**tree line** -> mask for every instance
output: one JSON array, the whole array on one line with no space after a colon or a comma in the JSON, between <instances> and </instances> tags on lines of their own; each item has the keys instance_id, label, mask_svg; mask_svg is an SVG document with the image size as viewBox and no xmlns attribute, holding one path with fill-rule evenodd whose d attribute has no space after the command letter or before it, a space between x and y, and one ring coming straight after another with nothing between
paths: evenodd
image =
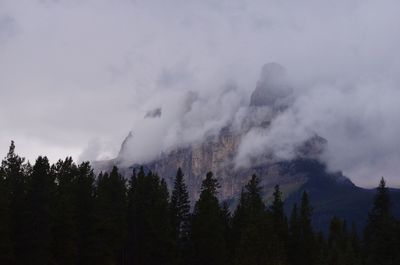
<instances>
[{"instance_id":1,"label":"tree line","mask_svg":"<svg viewBox=\"0 0 400 265\"><path fill-rule=\"evenodd\" d=\"M314 230L312 223L312 208L307 193L303 193L301 201L294 205L289 218L285 215L283 197L278 185L274 190L272 202L267 205L262 198L259 178L254 175L242 190L237 207L231 212L228 205L218 200L219 183L210 171L202 182L199 199L191 206L183 172L178 168L173 188L170 195L165 181L153 172L146 172L141 168L134 172L127 181L114 166L111 172L95 175L89 163L75 164L70 157L51 165L46 157L39 156L33 166L15 153L15 147L13 142L0 167L0 264L31 265L41 264L80 265L163 265L254 265L390 265L400 264L400 225L391 212L390 194L382 178L367 220L367 224L363 235L358 236L355 227L336 217L332 218L328 236Z\"/></svg>"}]
</instances>

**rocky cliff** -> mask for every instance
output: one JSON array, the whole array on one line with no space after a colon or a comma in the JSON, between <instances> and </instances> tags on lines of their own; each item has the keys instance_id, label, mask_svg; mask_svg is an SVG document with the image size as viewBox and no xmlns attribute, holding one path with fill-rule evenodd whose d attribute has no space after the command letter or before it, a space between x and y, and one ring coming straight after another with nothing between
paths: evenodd
<instances>
[{"instance_id":1,"label":"rocky cliff","mask_svg":"<svg viewBox=\"0 0 400 265\"><path fill-rule=\"evenodd\" d=\"M272 120L290 104L292 90L288 84L285 69L277 63L268 63L262 69L260 78L254 91L251 96L249 106L239 126L229 125L222 129L218 135L210 136L201 143L197 143L162 154L157 158L145 165L146 168L156 172L166 180L168 185L172 187L177 168L181 167L186 177L191 200L195 201L198 197L202 181L208 171L212 171L219 180L221 187L219 197L223 200L235 201L252 174L256 174L261 178L261 182L267 197L275 185L279 184L287 196L307 182L307 176L303 173L288 174L283 170L281 161L276 161L270 151L266 150L260 161L251 161L251 165L238 167L235 160L242 136L250 130L256 128L268 128ZM124 166L122 154L126 153L127 143L134 135L130 132L122 144L118 157L114 160L93 162L97 171L106 171L116 164L124 174L129 175L138 164L133 163L129 166ZM318 136L314 136L297 149L296 159L303 159L316 158L322 151L326 141Z\"/></svg>"},{"instance_id":2,"label":"rocky cliff","mask_svg":"<svg viewBox=\"0 0 400 265\"><path fill-rule=\"evenodd\" d=\"M172 188L176 171L179 167L183 170L191 201L194 202L198 199L202 181L208 171L212 171L218 179L221 186L219 195L221 200L228 201L233 209L242 189L254 173L260 177L265 200L268 201L275 185L280 185L287 202L288 208L299 199L302 192L307 190L315 207L314 220L319 227L325 229L332 215L336 215L362 226L372 200L373 192L356 187L351 181L340 173L329 173L323 163L318 159L326 144L326 140L316 135L298 146L292 159L284 161L276 160L270 150L266 150L262 156L258 157L247 166L238 167L235 160L243 135L253 128L268 128L274 118L286 109L291 102L291 89L286 79L285 69L277 63L264 65L256 88L251 96L248 109L238 128L232 124L227 126L220 131L218 135L210 136L201 143L197 143L165 153L144 165L146 169L156 172L165 179L169 187ZM128 167L123 162L122 155L127 143L134 135L130 132L121 147L120 155L115 159L107 161L99 161L92 163L97 171L109 171L113 165L118 166L124 175L129 176L134 168L141 166L132 162ZM394 196L400 196L397 192Z\"/></svg>"}]
</instances>

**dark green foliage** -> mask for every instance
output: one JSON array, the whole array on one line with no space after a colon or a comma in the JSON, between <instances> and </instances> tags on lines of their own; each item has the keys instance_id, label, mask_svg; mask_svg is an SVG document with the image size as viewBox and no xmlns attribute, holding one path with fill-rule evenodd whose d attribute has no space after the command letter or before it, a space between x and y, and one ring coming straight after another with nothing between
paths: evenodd
<instances>
[{"instance_id":1,"label":"dark green foliage","mask_svg":"<svg viewBox=\"0 0 400 265\"><path fill-rule=\"evenodd\" d=\"M9 189L7 185L7 181L5 171L3 167L0 167L0 264L11 264L13 256L13 250L11 238L12 232L10 213L10 195L8 192Z\"/></svg>"},{"instance_id":2,"label":"dark green foliage","mask_svg":"<svg viewBox=\"0 0 400 265\"><path fill-rule=\"evenodd\" d=\"M272 241L275 243L270 247L272 248L271 253L271 259L273 260L273 264L287 264L288 242L289 233L288 228L288 224L286 216L284 212L284 204L282 196L283 196L278 185L276 185L274 189L272 206L271 204L270 209L271 214L273 230L272 235Z\"/></svg>"},{"instance_id":3,"label":"dark green foliage","mask_svg":"<svg viewBox=\"0 0 400 265\"><path fill-rule=\"evenodd\" d=\"M225 223L224 213L220 207L217 197L217 191L219 187L218 181L214 178L212 173L210 171L206 176L202 183L200 198L195 205L192 222L191 236L192 246L192 261L190 264L197 265L207 264L210 265L223 265L227 263L227 244L224 231Z\"/></svg>"},{"instance_id":4,"label":"dark green foliage","mask_svg":"<svg viewBox=\"0 0 400 265\"><path fill-rule=\"evenodd\" d=\"M392 206L390 198L389 191L383 178L382 179L377 190L373 206L369 214L366 228L365 229L365 249L364 247L365 264L385 265L399 264L400 260L399 245L399 239L394 231L396 231L398 225L392 214L391 209Z\"/></svg>"},{"instance_id":5,"label":"dark green foliage","mask_svg":"<svg viewBox=\"0 0 400 265\"><path fill-rule=\"evenodd\" d=\"M5 231L9 229L8 233L11 241L11 261L15 262L15 264L23 264L20 261L23 251L23 239L24 233L23 228L25 216L24 217L26 189L26 175L31 173L29 171L29 166L23 164L25 159L20 157L15 153L15 146L13 141L12 141L7 155L2 162L1 167L3 182L3 193L2 197L4 210L5 210L4 214L8 214L9 216L4 215L4 225L6 228L8 223L9 227Z\"/></svg>"},{"instance_id":6,"label":"dark green foliage","mask_svg":"<svg viewBox=\"0 0 400 265\"><path fill-rule=\"evenodd\" d=\"M326 259L328 265L355 265L360 264L361 260L358 251L358 239L356 235L354 229L350 235L347 230L346 223L335 216L331 221L328 242L328 250Z\"/></svg>"},{"instance_id":7,"label":"dark green foliage","mask_svg":"<svg viewBox=\"0 0 400 265\"><path fill-rule=\"evenodd\" d=\"M33 167L22 158L15 154L15 147L12 141L9 152L0 165L0 265L42 264L67 265L127 265L179 265L183 264L204 265L253 265L286 265L396 265L400 264L400 223L392 214L389 192L383 179L378 187L374 203L369 214L363 240L358 238L355 224L349 230L345 221L335 217L331 220L328 237L314 231L312 223L312 210L307 193L303 193L300 206L294 205L289 221L284 212L284 201L279 186L275 187L271 204L267 208L263 201L260 180L254 175L242 191L239 202L232 216L226 201L221 206L217 196L219 187L218 180L209 172L203 181L200 196L191 215L189 197L182 170L178 170L170 198L165 180L150 171L146 173L142 167L138 173L134 171L128 185L115 166L110 173L100 173L96 179L89 163L85 162L77 166L69 156L50 167L47 157L38 157Z\"/></svg>"},{"instance_id":8,"label":"dark green foliage","mask_svg":"<svg viewBox=\"0 0 400 265\"><path fill-rule=\"evenodd\" d=\"M272 224L270 214L265 211L265 205L262 200L261 193L261 189L258 177L253 175L251 179L242 192L239 204L237 207L233 217L233 232L235 235L235 242L234 253L235 257L234 264L268 264L268 260L270 260L272 255L272 251L270 242L272 229Z\"/></svg>"},{"instance_id":9,"label":"dark green foliage","mask_svg":"<svg viewBox=\"0 0 400 265\"><path fill-rule=\"evenodd\" d=\"M128 225L129 223L127 252L128 254L128 264L171 264L173 256L173 234L170 219L170 215L168 199L168 191L165 182L160 180L157 175L150 172L146 175L142 167L136 176L135 172L131 178L128 199L129 203L128 212Z\"/></svg>"},{"instance_id":10,"label":"dark green foliage","mask_svg":"<svg viewBox=\"0 0 400 265\"><path fill-rule=\"evenodd\" d=\"M56 189L54 173L50 169L48 158L39 156L33 168L27 184L26 206L23 243L24 248L21 251L23 264L51 264L52 229L54 224L54 211L55 193Z\"/></svg>"},{"instance_id":11,"label":"dark green foliage","mask_svg":"<svg viewBox=\"0 0 400 265\"><path fill-rule=\"evenodd\" d=\"M316 236L314 233L311 221L312 213L312 209L309 203L308 193L304 192L302 198L299 211L296 205L294 206L291 217L290 222L290 244L289 242L290 252L289 256L290 258L290 264L303 265L310 265L317 264L319 252L316 243Z\"/></svg>"},{"instance_id":12,"label":"dark green foliage","mask_svg":"<svg viewBox=\"0 0 400 265\"><path fill-rule=\"evenodd\" d=\"M186 258L186 256L188 249L190 226L190 207L189 196L184 180L184 176L181 169L179 168L175 179L174 186L171 197L170 207L171 219L172 227L173 239L175 243L176 251L176 256L178 260L178 263L183 263Z\"/></svg>"},{"instance_id":13,"label":"dark green foliage","mask_svg":"<svg viewBox=\"0 0 400 265\"><path fill-rule=\"evenodd\" d=\"M64 161L59 160L53 168L53 171L55 175L57 185L56 189L54 221L53 232L52 250L54 262L58 264L71 265L77 263L77 255L78 251L77 238L77 223L75 210L74 198L75 192L74 188L75 179L78 175L78 168L73 162L72 158L68 157Z\"/></svg>"},{"instance_id":14,"label":"dark green foliage","mask_svg":"<svg viewBox=\"0 0 400 265\"><path fill-rule=\"evenodd\" d=\"M301 255L299 247L300 243L300 224L298 211L297 204L294 204L290 217L289 224L289 239L288 248L289 254L288 256L289 260L289 264L297 264L297 257Z\"/></svg>"},{"instance_id":15,"label":"dark green foliage","mask_svg":"<svg viewBox=\"0 0 400 265\"><path fill-rule=\"evenodd\" d=\"M122 251L124 245L126 234L127 221L126 214L126 192L125 179L119 174L118 170L115 166L109 174L105 174L98 177L96 190L94 220L94 232L96 236L94 244L94 264L102 265L113 264L123 259L124 254Z\"/></svg>"},{"instance_id":16,"label":"dark green foliage","mask_svg":"<svg viewBox=\"0 0 400 265\"><path fill-rule=\"evenodd\" d=\"M89 162L84 162L78 166L78 170L76 178L74 178L73 189L74 188L72 202L74 208L77 239L77 264L82 265L89 265L94 263L92 259L95 255L93 245L96 236L93 225L94 221L94 184L95 178Z\"/></svg>"}]
</instances>

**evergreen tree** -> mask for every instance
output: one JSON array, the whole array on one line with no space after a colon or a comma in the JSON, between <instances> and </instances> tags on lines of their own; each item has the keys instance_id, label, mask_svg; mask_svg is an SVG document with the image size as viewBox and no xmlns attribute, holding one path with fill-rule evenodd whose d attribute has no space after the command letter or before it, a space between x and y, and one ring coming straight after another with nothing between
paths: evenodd
<instances>
[{"instance_id":1,"label":"evergreen tree","mask_svg":"<svg viewBox=\"0 0 400 265\"><path fill-rule=\"evenodd\" d=\"M335 217L331 221L329 235L328 243L328 247L327 264L332 265L355 265L360 264L361 261L357 253L356 247L358 244L356 236L352 233L351 237L347 231L346 222Z\"/></svg>"},{"instance_id":2,"label":"evergreen tree","mask_svg":"<svg viewBox=\"0 0 400 265\"><path fill-rule=\"evenodd\" d=\"M292 258L291 256L292 264L301 265L312 265L317 263L318 257L318 250L316 247L316 237L313 230L311 222L312 210L309 201L307 192L303 192L302 198L301 199L300 210L297 218L297 214L296 212L296 216L292 216L291 225L292 235Z\"/></svg>"},{"instance_id":3,"label":"evergreen tree","mask_svg":"<svg viewBox=\"0 0 400 265\"><path fill-rule=\"evenodd\" d=\"M232 228L232 216L227 202L222 203L222 211L224 227L224 237L226 242L227 256L227 264L232 264L234 256L233 253L234 255L233 247L234 249L234 244L233 242L234 238L232 234L233 233Z\"/></svg>"},{"instance_id":4,"label":"evergreen tree","mask_svg":"<svg viewBox=\"0 0 400 265\"><path fill-rule=\"evenodd\" d=\"M350 240L351 248L353 249L355 258L357 260L357 264L360 264L361 262L361 253L360 240L357 233L357 229L355 223L352 223L352 227L349 240Z\"/></svg>"},{"instance_id":5,"label":"evergreen tree","mask_svg":"<svg viewBox=\"0 0 400 265\"><path fill-rule=\"evenodd\" d=\"M160 179L157 175L150 172L146 175L142 167L136 176L135 172L131 178L128 199L128 244L127 248L128 258L128 264L148 264L152 265L161 264L171 264L172 260L173 240L168 198L169 197L166 183Z\"/></svg>"},{"instance_id":6,"label":"evergreen tree","mask_svg":"<svg viewBox=\"0 0 400 265\"><path fill-rule=\"evenodd\" d=\"M347 241L344 232L343 223L339 218L335 217L331 220L330 226L328 243L328 247L329 251L327 259L327 264L332 265L345 265L346 263L345 254L346 256L346 247Z\"/></svg>"},{"instance_id":7,"label":"evergreen tree","mask_svg":"<svg viewBox=\"0 0 400 265\"><path fill-rule=\"evenodd\" d=\"M26 211L25 213L26 221L24 229L24 237L23 242L24 248L20 250L20 254L23 255L21 264L43 265L44 264L51 264L51 252L52 234L54 210L55 192L54 174L50 169L49 160L45 157L39 156L36 161L28 181L28 186L26 200Z\"/></svg>"},{"instance_id":8,"label":"evergreen tree","mask_svg":"<svg viewBox=\"0 0 400 265\"><path fill-rule=\"evenodd\" d=\"M8 220L12 223L9 223L10 234L10 238L13 256L13 262L16 264L23 264L20 260L23 256L23 250L24 228L25 218L24 213L25 209L26 183L26 179L25 175L29 173L24 169L29 169L30 166L24 165L24 158L19 157L15 152L15 146L14 141L12 141L7 155L2 162L1 166L3 173L3 178L4 182L3 185L5 198L3 200L7 201L8 205L6 211L9 215Z\"/></svg>"},{"instance_id":9,"label":"evergreen tree","mask_svg":"<svg viewBox=\"0 0 400 265\"><path fill-rule=\"evenodd\" d=\"M13 256L13 251L11 237L11 225L10 210L9 205L10 207L9 194L9 188L7 184L5 173L3 167L0 167L0 264L11 264Z\"/></svg>"},{"instance_id":10,"label":"evergreen tree","mask_svg":"<svg viewBox=\"0 0 400 265\"><path fill-rule=\"evenodd\" d=\"M212 173L210 171L206 176L202 183L201 191L199 200L196 202L193 215L191 231L192 251L192 260L191 264L196 265L208 264L209 265L224 265L227 261L227 245L224 233L224 217L217 198L217 191L219 187L218 181L214 178Z\"/></svg>"},{"instance_id":11,"label":"evergreen tree","mask_svg":"<svg viewBox=\"0 0 400 265\"><path fill-rule=\"evenodd\" d=\"M389 191L383 178L382 178L378 187L372 208L369 214L364 236L365 244L365 262L367 265L371 264L378 265L392 265L397 264L400 260L400 254L398 248L398 240L394 232L396 229L396 222L391 211L391 201Z\"/></svg>"},{"instance_id":12,"label":"evergreen tree","mask_svg":"<svg viewBox=\"0 0 400 265\"><path fill-rule=\"evenodd\" d=\"M171 197L170 207L172 227L173 231L174 240L177 246L177 257L180 263L184 261L184 255L180 255L187 251L189 235L190 209L189 195L187 191L187 188L184 182L184 176L182 172L181 168L178 168Z\"/></svg>"},{"instance_id":13,"label":"evergreen tree","mask_svg":"<svg viewBox=\"0 0 400 265\"><path fill-rule=\"evenodd\" d=\"M94 253L96 255L94 258L95 264L101 265L116 264L120 264L123 259L123 247L125 242L126 228L126 191L125 180L119 173L117 167L114 167L110 173L110 174L99 175L97 185L95 203L94 230L96 237Z\"/></svg>"},{"instance_id":14,"label":"evergreen tree","mask_svg":"<svg viewBox=\"0 0 400 265\"><path fill-rule=\"evenodd\" d=\"M62 265L72 265L77 263L77 254L78 250L77 241L77 228L76 211L74 201L74 182L78 175L78 169L71 157L67 157L64 161L59 160L53 168L55 175L57 185L56 190L55 210L53 231L53 237L52 248L54 263Z\"/></svg>"},{"instance_id":15,"label":"evergreen tree","mask_svg":"<svg viewBox=\"0 0 400 265\"><path fill-rule=\"evenodd\" d=\"M276 185L274 189L272 206L271 204L270 209L272 218L273 230L273 238L274 244L271 246L273 247L271 260L272 259L274 264L287 264L288 242L288 225L286 216L284 212L284 203L282 197L282 193L280 190L279 185Z\"/></svg>"},{"instance_id":16,"label":"evergreen tree","mask_svg":"<svg viewBox=\"0 0 400 265\"><path fill-rule=\"evenodd\" d=\"M300 244L300 224L298 210L298 209L296 202L293 206L292 211L290 216L289 225L289 264L298 264L298 259L296 258L301 255L299 246Z\"/></svg>"},{"instance_id":17,"label":"evergreen tree","mask_svg":"<svg viewBox=\"0 0 400 265\"><path fill-rule=\"evenodd\" d=\"M89 265L94 264L95 251L94 247L95 237L97 236L94 229L94 206L95 198L94 185L95 179L94 174L89 162L83 162L78 167L77 177L74 178L73 189L73 201L77 234L77 265Z\"/></svg>"},{"instance_id":18,"label":"evergreen tree","mask_svg":"<svg viewBox=\"0 0 400 265\"><path fill-rule=\"evenodd\" d=\"M239 203L233 217L233 232L235 236L235 246L234 251L235 257L234 264L244 264L248 265L257 264L268 264L268 260L270 260L272 256L272 242L270 242L272 230L270 216L266 213L264 204L261 195L261 189L258 176L253 175L251 179L245 188L241 195Z\"/></svg>"}]
</instances>

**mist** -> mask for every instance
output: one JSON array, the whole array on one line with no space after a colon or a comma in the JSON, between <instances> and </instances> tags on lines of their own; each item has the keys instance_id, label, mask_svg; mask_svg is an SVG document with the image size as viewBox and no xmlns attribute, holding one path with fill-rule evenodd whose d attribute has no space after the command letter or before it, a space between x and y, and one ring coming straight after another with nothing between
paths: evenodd
<instances>
[{"instance_id":1,"label":"mist","mask_svg":"<svg viewBox=\"0 0 400 265\"><path fill-rule=\"evenodd\" d=\"M53 160L70 155L79 160L109 159L118 155L120 145L131 130L133 136L126 154L127 161L146 162L172 149L200 142L205 138L216 134L227 125L241 120L249 105L251 93L256 88L263 65L269 62L277 62L285 67L291 88L291 99L289 107L273 119L270 127L251 130L244 136L237 157L238 163L247 164L250 157L260 155L265 149L273 150L278 159L292 158L296 146L316 133L328 141L323 158L331 170L341 170L357 184L364 186L374 186L383 175L391 186L400 186L400 141L399 99L400 93L400 31L399 2L386 0L378 1L341 0L337 1L269 1L247 0L166 1L90 0L26 1L0 0L0 147L5 155L11 139L16 141L18 152L32 161L38 154L47 154Z\"/></svg>"}]
</instances>

